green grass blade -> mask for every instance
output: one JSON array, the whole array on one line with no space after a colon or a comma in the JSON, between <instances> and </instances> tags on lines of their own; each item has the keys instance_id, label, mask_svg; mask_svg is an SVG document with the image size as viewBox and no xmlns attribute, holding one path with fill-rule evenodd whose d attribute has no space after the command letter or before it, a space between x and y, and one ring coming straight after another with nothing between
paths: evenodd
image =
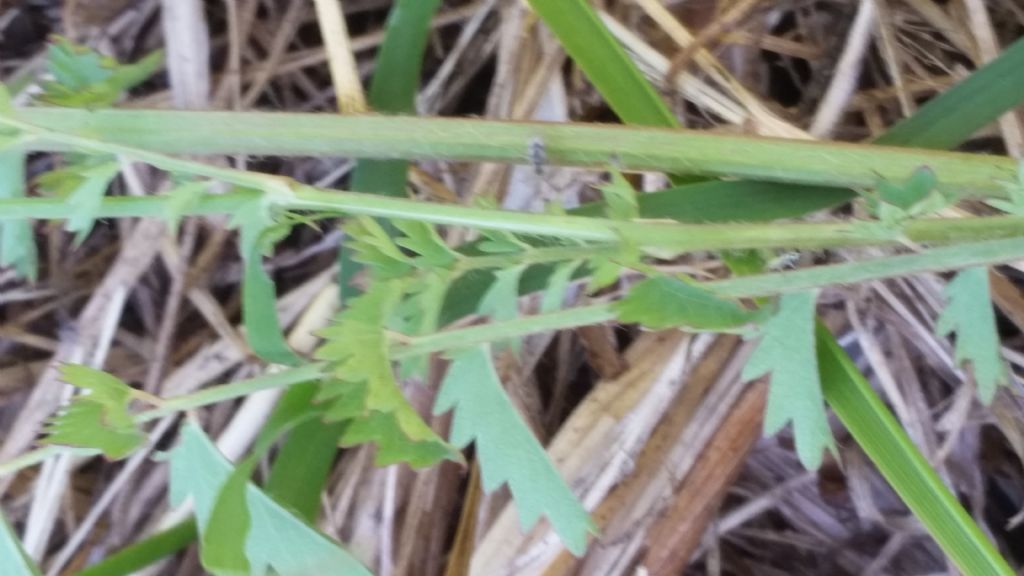
<instances>
[{"instance_id":1,"label":"green grass blade","mask_svg":"<svg viewBox=\"0 0 1024 576\"><path fill-rule=\"evenodd\" d=\"M13 530L2 515L0 515L0 574L7 576L39 576L40 572L38 568L26 554Z\"/></svg>"},{"instance_id":2,"label":"green grass blade","mask_svg":"<svg viewBox=\"0 0 1024 576\"><path fill-rule=\"evenodd\" d=\"M631 124L666 127L678 127L678 121L619 44L604 25L586 0L530 0L530 4L556 35L568 54L583 71L616 113L623 121Z\"/></svg>"},{"instance_id":3,"label":"green grass blade","mask_svg":"<svg viewBox=\"0 0 1024 576\"><path fill-rule=\"evenodd\" d=\"M198 533L195 521L190 519L168 529L143 539L124 548L101 561L78 572L75 576L127 576L183 550L195 541Z\"/></svg>"},{"instance_id":4,"label":"green grass blade","mask_svg":"<svg viewBox=\"0 0 1024 576\"><path fill-rule=\"evenodd\" d=\"M969 77L930 101L912 116L890 128L885 134L874 141L878 144L940 149L947 149L957 146L977 131L1024 101L1024 38L1009 46L998 58L972 73Z\"/></svg>"},{"instance_id":5,"label":"green grass blade","mask_svg":"<svg viewBox=\"0 0 1024 576\"><path fill-rule=\"evenodd\" d=\"M391 10L383 43L378 54L375 70L368 97L368 103L375 112L391 114L410 114L415 112L415 98L420 82L422 62L432 20L440 5L440 0L398 0ZM403 196L407 177L408 160L382 160L368 159L360 161L353 173L350 187L364 192L394 196Z\"/></svg>"},{"instance_id":6,"label":"green grass blade","mask_svg":"<svg viewBox=\"0 0 1024 576\"><path fill-rule=\"evenodd\" d=\"M934 538L964 574L1013 575L1013 571L943 483L828 330L819 322L817 326L818 358L826 400L904 502L929 530Z\"/></svg>"},{"instance_id":7,"label":"green grass blade","mask_svg":"<svg viewBox=\"0 0 1024 576\"><path fill-rule=\"evenodd\" d=\"M300 424L293 429L278 450L265 487L267 494L307 521L315 523L321 504L321 494L325 486L338 449L338 439L344 427L344 423L326 423L315 419ZM275 409L271 419L288 419L290 414L312 410L313 398L318 388L318 383L308 383L292 386L282 397Z\"/></svg>"}]
</instances>

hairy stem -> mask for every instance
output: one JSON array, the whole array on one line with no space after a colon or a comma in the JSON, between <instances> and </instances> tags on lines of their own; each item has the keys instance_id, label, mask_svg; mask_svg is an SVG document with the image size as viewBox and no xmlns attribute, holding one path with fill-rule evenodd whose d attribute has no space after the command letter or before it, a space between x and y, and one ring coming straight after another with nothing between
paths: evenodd
<instances>
[{"instance_id":1,"label":"hairy stem","mask_svg":"<svg viewBox=\"0 0 1024 576\"><path fill-rule=\"evenodd\" d=\"M922 243L946 243L976 241L1024 236L1024 216L943 219L933 218L910 221L903 230L885 227L874 221L855 221L814 223L684 224L660 221L638 221L624 222L578 216L539 214L423 202L349 192L327 191L300 185L292 193L271 195L266 201L283 210L309 210L341 215L365 215L511 232L516 234L548 236L561 239L612 244L626 240L638 247L679 251L750 249L754 248L817 249L851 246L876 246L897 245L907 240ZM77 209L58 198L0 199L0 220L45 219L64 219L72 216ZM99 218L128 217L163 217L168 213L169 201L166 196L106 197L95 216ZM258 194L245 190L219 195L206 195L187 211L191 215L231 213L251 202L261 201ZM280 186L285 180L275 177L273 185Z\"/></svg>"},{"instance_id":2,"label":"hairy stem","mask_svg":"<svg viewBox=\"0 0 1024 576\"><path fill-rule=\"evenodd\" d=\"M826 142L816 142L715 134L687 130L562 123L519 123L465 119L252 112L192 112L145 110L84 110L24 107L2 122L30 131L50 131L51 137L34 140L31 150L71 150L80 146L70 138L79 137L156 152L190 154L308 155L392 159L435 159L529 163L531 146L542 141L548 159L552 164L603 167L614 161L627 170L650 170L840 187L871 188L882 178L900 182L921 165L934 169L944 190L959 196L1002 194L1000 182L1012 179L1018 167L1011 159L1003 157Z\"/></svg>"}]
</instances>

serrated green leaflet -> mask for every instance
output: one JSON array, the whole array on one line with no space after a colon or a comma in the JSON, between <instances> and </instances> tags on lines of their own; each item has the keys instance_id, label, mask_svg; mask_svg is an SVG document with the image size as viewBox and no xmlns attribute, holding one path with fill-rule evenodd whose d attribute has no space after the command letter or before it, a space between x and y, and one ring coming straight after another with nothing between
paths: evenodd
<instances>
[{"instance_id":1,"label":"serrated green leaflet","mask_svg":"<svg viewBox=\"0 0 1024 576\"><path fill-rule=\"evenodd\" d=\"M1016 179L1006 182L1005 185L1009 201L998 199L989 200L988 203L996 208L1012 214L1024 215L1024 159L1019 163Z\"/></svg>"},{"instance_id":2,"label":"serrated green leaflet","mask_svg":"<svg viewBox=\"0 0 1024 576\"><path fill-rule=\"evenodd\" d=\"M612 169L611 174L611 182L600 187L606 206L606 214L610 219L627 221L639 218L639 212L636 192L631 185L619 171Z\"/></svg>"},{"instance_id":3,"label":"serrated green leaflet","mask_svg":"<svg viewBox=\"0 0 1024 576\"><path fill-rule=\"evenodd\" d=\"M309 574L370 576L370 572L339 546L288 512L251 484L246 484L244 492L244 503L252 521L245 543L245 552L249 566L248 575L263 576L272 572L280 576L305 576ZM195 424L188 422L182 428L179 445L170 452L170 498L172 505L179 505L191 496L200 534L204 534L208 527L218 494L232 472L232 468L206 436Z\"/></svg>"},{"instance_id":4,"label":"serrated green leaflet","mask_svg":"<svg viewBox=\"0 0 1024 576\"><path fill-rule=\"evenodd\" d=\"M751 380L767 374L771 375L764 425L765 433L769 435L777 433L788 423L792 423L798 456L805 467L814 471L821 465L823 450L836 451L825 410L818 365L814 329L816 292L786 294L779 298L778 311L761 325L760 341L741 372L744 380Z\"/></svg>"},{"instance_id":5,"label":"serrated green leaflet","mask_svg":"<svg viewBox=\"0 0 1024 576\"><path fill-rule=\"evenodd\" d=\"M458 254L449 248L433 226L426 223L406 220L399 220L394 223L395 227L405 235L395 239L398 245L417 254L417 266L432 268L448 268L457 260Z\"/></svg>"},{"instance_id":6,"label":"serrated green leaflet","mask_svg":"<svg viewBox=\"0 0 1024 576\"><path fill-rule=\"evenodd\" d=\"M519 282L525 266L515 266L495 271L495 281L484 295L479 307L479 313L489 317L494 321L498 322L510 320L518 316Z\"/></svg>"},{"instance_id":7,"label":"serrated green leaflet","mask_svg":"<svg viewBox=\"0 0 1024 576\"><path fill-rule=\"evenodd\" d=\"M613 306L619 320L628 323L637 323L649 328L658 329L673 327L711 331L731 331L756 321L760 316L760 312L745 309L734 301L723 299L692 283L681 279L665 276L646 279L633 287L625 297Z\"/></svg>"},{"instance_id":8,"label":"serrated green leaflet","mask_svg":"<svg viewBox=\"0 0 1024 576\"><path fill-rule=\"evenodd\" d=\"M24 551L16 535L1 513L0 515L0 574L7 576L40 576L41 572Z\"/></svg>"},{"instance_id":9,"label":"serrated green leaflet","mask_svg":"<svg viewBox=\"0 0 1024 576\"><path fill-rule=\"evenodd\" d=\"M46 428L47 436L43 443L99 449L110 459L120 459L130 454L144 443L146 437L133 421L127 408L133 397L133 390L126 384L110 374L84 366L71 364L61 367L63 381L89 392L73 396L71 402L66 406L51 420Z\"/></svg>"},{"instance_id":10,"label":"serrated green leaflet","mask_svg":"<svg viewBox=\"0 0 1024 576\"><path fill-rule=\"evenodd\" d=\"M90 108L106 107L115 103L125 91L148 79L163 63L163 51L153 52L134 64L122 65L115 60L101 55L86 47L75 45L65 38L58 38L49 45L47 53L47 67L54 80L43 83L43 92L38 99L44 102L60 106Z\"/></svg>"},{"instance_id":11,"label":"serrated green leaflet","mask_svg":"<svg viewBox=\"0 0 1024 576\"><path fill-rule=\"evenodd\" d=\"M347 224L345 229L349 237L347 247L351 252L353 261L367 266L375 279L384 280L404 277L412 271L412 259L405 255L387 230L371 217L360 217Z\"/></svg>"},{"instance_id":12,"label":"serrated green leaflet","mask_svg":"<svg viewBox=\"0 0 1024 576\"><path fill-rule=\"evenodd\" d=\"M541 313L553 312L561 308L566 296L566 291L575 275L582 263L578 261L570 261L556 266L547 281L547 285L543 293L540 308Z\"/></svg>"},{"instance_id":13,"label":"serrated green leaflet","mask_svg":"<svg viewBox=\"0 0 1024 576\"><path fill-rule=\"evenodd\" d=\"M380 465L406 462L415 467L427 466L446 458L459 460L458 452L434 433L405 398L395 379L388 353L388 342L385 327L397 307L404 290L403 281L377 282L373 289L350 301L349 306L339 315L336 323L322 331L325 342L316 353L316 357L328 362L329 377L322 384L317 400L331 402L325 413L328 421L347 421L340 442L344 447L372 441L378 448L376 462Z\"/></svg>"},{"instance_id":14,"label":"serrated green leaflet","mask_svg":"<svg viewBox=\"0 0 1024 576\"><path fill-rule=\"evenodd\" d=\"M491 492L506 483L513 496L522 527L527 530L536 523L542 514L546 516L566 547L578 556L586 549L587 535L596 531L586 511L559 475L542 447L518 414L505 393L492 364L489 347L476 347L451 353L452 362L435 402L434 411L437 415L454 409L450 438L455 445L465 446L473 442L480 466L484 491Z\"/></svg>"},{"instance_id":15,"label":"serrated green leaflet","mask_svg":"<svg viewBox=\"0 0 1024 576\"><path fill-rule=\"evenodd\" d=\"M67 219L66 226L67 230L75 233L74 245L81 245L92 229L108 187L121 168L116 162L105 162L95 165L81 168L77 173L81 180L70 192L66 198L67 203L75 208L73 215Z\"/></svg>"},{"instance_id":16,"label":"serrated green leaflet","mask_svg":"<svg viewBox=\"0 0 1024 576\"><path fill-rule=\"evenodd\" d=\"M986 405L991 402L999 385L1007 384L1007 372L1001 356L1000 343L990 294L987 268L977 267L962 270L945 286L945 293L948 303L938 319L935 330L941 337L956 331L955 355L957 363L969 363L975 378L979 397Z\"/></svg>"},{"instance_id":17,"label":"serrated green leaflet","mask_svg":"<svg viewBox=\"0 0 1024 576\"><path fill-rule=\"evenodd\" d=\"M202 181L191 181L182 183L166 193L170 200L165 218L168 227L172 234L176 236L181 218L195 207L209 187L209 183Z\"/></svg>"}]
</instances>

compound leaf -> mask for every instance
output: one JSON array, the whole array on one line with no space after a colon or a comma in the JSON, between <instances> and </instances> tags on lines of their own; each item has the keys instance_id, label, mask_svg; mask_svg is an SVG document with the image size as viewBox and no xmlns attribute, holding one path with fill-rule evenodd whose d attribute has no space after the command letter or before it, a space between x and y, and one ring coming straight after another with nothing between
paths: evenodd
<instances>
[{"instance_id":1,"label":"compound leaf","mask_svg":"<svg viewBox=\"0 0 1024 576\"><path fill-rule=\"evenodd\" d=\"M43 91L40 100L53 105L69 107L98 108L108 107L116 102L124 92L149 78L160 68L163 62L163 51L153 52L134 64L122 65L112 58L106 57L86 47L74 44L65 38L58 37L47 49L47 68L54 80L42 83Z\"/></svg>"},{"instance_id":2,"label":"compound leaf","mask_svg":"<svg viewBox=\"0 0 1024 576\"><path fill-rule=\"evenodd\" d=\"M784 294L779 298L778 311L762 324L760 332L761 339L742 371L742 378L746 381L771 373L764 425L765 434L775 434L791 421L798 455L805 468L816 470L822 462L822 450L836 451L824 406L815 343L815 292Z\"/></svg>"},{"instance_id":3,"label":"compound leaf","mask_svg":"<svg viewBox=\"0 0 1024 576\"><path fill-rule=\"evenodd\" d=\"M747 310L734 301L722 299L696 284L675 277L660 276L644 280L632 288L624 298L613 305L620 321L630 323L638 323L653 329L680 327L696 330L727 331L742 327L759 319L763 313L757 311Z\"/></svg>"},{"instance_id":4,"label":"compound leaf","mask_svg":"<svg viewBox=\"0 0 1024 576\"><path fill-rule=\"evenodd\" d=\"M370 572L352 556L334 542L287 511L254 486L245 481L236 492L243 496L245 513L249 516L249 529L245 537L245 555L249 569L242 573L252 576L266 576L273 573L282 576L303 576L309 574L340 574L360 576L370 576ZM200 534L204 535L211 528L210 523L218 497L232 473L231 466L197 425L188 422L182 427L179 445L169 453L170 471L170 497L172 505L179 505L191 497ZM233 512L242 512L236 507Z\"/></svg>"},{"instance_id":5,"label":"compound leaf","mask_svg":"<svg viewBox=\"0 0 1024 576\"><path fill-rule=\"evenodd\" d=\"M388 353L388 340L385 328L389 319L396 309L404 289L404 281L376 282L373 289L350 301L350 306L340 314L336 323L320 332L326 341L316 352L317 357L328 362L328 379L323 382L317 400L331 402L325 413L328 421L349 421L340 439L342 447L368 442L376 443L378 448L376 461L379 466L405 461L414 467L428 466L446 458L456 460L462 458L456 450L434 433L405 398L395 379Z\"/></svg>"},{"instance_id":6,"label":"compound leaf","mask_svg":"<svg viewBox=\"0 0 1024 576\"><path fill-rule=\"evenodd\" d=\"M1000 344L990 293L987 268L978 267L962 270L946 285L945 294L948 302L936 324L936 333L942 337L955 331L957 335L955 349L956 361L961 364L970 363L976 380L979 398L987 405L991 402L998 386L1007 384L1007 373L1001 357Z\"/></svg>"},{"instance_id":7,"label":"compound leaf","mask_svg":"<svg viewBox=\"0 0 1024 576\"><path fill-rule=\"evenodd\" d=\"M107 457L116 460L129 455L144 443L146 437L134 422L128 408L133 396L133 389L113 375L81 365L68 364L62 367L62 376L65 382L89 392L73 396L70 403L61 409L45 428L48 435L43 442L50 444L92 448L102 451Z\"/></svg>"},{"instance_id":8,"label":"compound leaf","mask_svg":"<svg viewBox=\"0 0 1024 576\"><path fill-rule=\"evenodd\" d=\"M463 447L473 442L480 465L484 491L491 492L503 484L507 484L515 501L523 529L529 529L544 513L568 549L579 556L586 549L587 535L596 531L586 511L562 479L540 444L526 425L505 393L493 366L489 347L482 346L451 353L452 363L439 391L434 408L435 415L454 409L450 439L454 444Z\"/></svg>"}]
</instances>

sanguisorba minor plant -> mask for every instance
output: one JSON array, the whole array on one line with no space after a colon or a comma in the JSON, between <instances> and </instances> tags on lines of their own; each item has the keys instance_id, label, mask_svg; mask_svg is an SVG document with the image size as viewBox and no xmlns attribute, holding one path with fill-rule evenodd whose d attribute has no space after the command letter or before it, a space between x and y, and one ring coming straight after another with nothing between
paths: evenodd
<instances>
[{"instance_id":1,"label":"sanguisorba minor plant","mask_svg":"<svg viewBox=\"0 0 1024 576\"><path fill-rule=\"evenodd\" d=\"M164 218L173 231L182 218L229 213L244 261L243 316L249 342L264 360L289 366L263 376L172 398L154 398L101 371L77 365L64 366L64 380L82 389L50 422L44 448L0 467L6 475L60 451L124 459L145 444L147 422L264 390L315 381L320 388L313 408L272 423L257 448L232 468L193 420L185 418L178 445L167 454L172 501L192 500L205 568L216 574L366 574L357 561L248 482L256 464L282 434L311 418L343 423L340 446L373 443L380 466L404 461L415 468L463 458L461 450L472 442L486 491L508 485L525 529L544 516L570 551L582 554L595 527L504 392L492 359L529 334L605 322L635 323L648 328L737 333L759 341L743 372L745 380L771 375L764 431L770 435L791 425L798 455L807 468L816 468L834 445L825 410L822 377L850 367L832 360L816 339L816 295L824 287L926 272L958 271L947 287L948 305L938 323L940 333L956 332L957 358L972 368L980 399L988 403L1008 378L996 331L985 266L1024 258L1024 169L1005 157L714 135L677 130L568 124L548 125L399 117L107 110L119 93L152 74L159 54L125 67L62 41L50 49L50 80L35 106L15 108L6 89L0 89L0 264L37 276L32 219L62 220L80 243L98 218ZM555 206L540 214L506 212L486 203L451 205L316 188L287 178L221 167L171 155L177 153L333 154L375 158L426 158L525 162L539 141L549 162L603 168L609 173L603 202L570 214ZM341 219L353 260L367 269L368 285L322 333L323 343L312 358L302 358L286 346L273 311L275 294L260 259L294 226ZM674 191L638 195L621 171L656 170L858 190L862 219L688 224L657 212ZM1010 574L1010 568L943 486L921 486L890 479L954 561L969 573ZM424 379L431 354L449 362L432 411L453 414L447 439L432 429L402 394L398 379ZM851 422L928 474L927 466L867 388L833 393L865 396L863 412ZM775 272L766 264L783 251L865 247L892 247L890 256ZM176 186L151 197L106 195L125 159L163 169ZM703 282L660 266L695 251L720 253L735 273L729 278ZM63 167L37 177L39 196L26 196L25 159L32 151L64 154ZM939 211L965 197L986 201L1006 215L940 218ZM0 545L19 575L33 573L8 526L0 521ZM476 240L456 247L445 242L441 230L452 226L472 230ZM590 297L585 305L565 307L568 292L581 286ZM938 494L937 511L921 510L920 495ZM525 311L519 297L538 291L537 305ZM482 321L456 323L473 314Z\"/></svg>"}]
</instances>

